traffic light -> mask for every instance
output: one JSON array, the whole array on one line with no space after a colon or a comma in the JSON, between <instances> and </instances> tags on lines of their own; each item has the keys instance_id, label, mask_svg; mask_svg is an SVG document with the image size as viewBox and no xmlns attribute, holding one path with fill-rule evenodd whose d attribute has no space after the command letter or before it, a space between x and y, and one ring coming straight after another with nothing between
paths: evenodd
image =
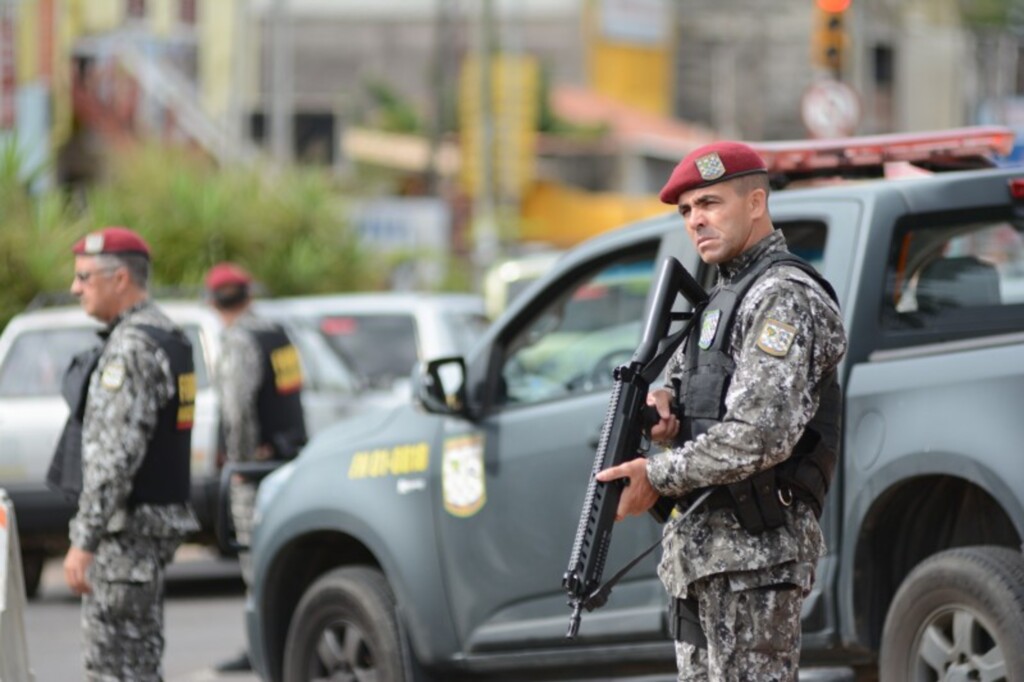
<instances>
[{"instance_id":1,"label":"traffic light","mask_svg":"<svg viewBox=\"0 0 1024 682\"><path fill-rule=\"evenodd\" d=\"M843 64L848 41L846 22L851 0L815 0L815 23L812 47L812 56L815 64L830 71L834 77L839 78L843 69Z\"/></svg>"}]
</instances>

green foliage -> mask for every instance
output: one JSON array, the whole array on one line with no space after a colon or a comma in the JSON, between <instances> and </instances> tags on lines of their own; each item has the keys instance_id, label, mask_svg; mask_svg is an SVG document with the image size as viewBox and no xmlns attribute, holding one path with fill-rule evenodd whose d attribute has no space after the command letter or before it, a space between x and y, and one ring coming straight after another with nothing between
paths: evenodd
<instances>
[{"instance_id":1,"label":"green foliage","mask_svg":"<svg viewBox=\"0 0 1024 682\"><path fill-rule=\"evenodd\" d=\"M1010 12L1014 5L1020 6L1020 0L961 0L960 5L965 22L969 25L976 27L1005 27L1010 19Z\"/></svg>"},{"instance_id":2,"label":"green foliage","mask_svg":"<svg viewBox=\"0 0 1024 682\"><path fill-rule=\"evenodd\" d=\"M217 168L205 160L183 151L159 147L143 147L115 159L108 181L90 193L87 220L91 226L124 225L141 232L154 250L153 279L155 288L199 289L206 269L219 260L233 260L245 266L264 286L268 295L291 295L355 290L380 287L370 254L363 253L337 194L324 173L311 170L291 170L268 175L253 168Z\"/></svg>"},{"instance_id":3,"label":"green foliage","mask_svg":"<svg viewBox=\"0 0 1024 682\"><path fill-rule=\"evenodd\" d=\"M29 190L34 177L24 172L24 160L19 151L16 139L10 138L0 149L0 329L15 314L20 311L40 292L64 292L70 285L73 269L70 246L82 229L60 194L48 193L33 198Z\"/></svg>"},{"instance_id":4,"label":"green foliage","mask_svg":"<svg viewBox=\"0 0 1024 682\"><path fill-rule=\"evenodd\" d=\"M374 105L373 115L375 127L387 132L400 133L422 133L423 125L415 108L392 88L382 81L372 79L365 82L365 87Z\"/></svg>"}]
</instances>

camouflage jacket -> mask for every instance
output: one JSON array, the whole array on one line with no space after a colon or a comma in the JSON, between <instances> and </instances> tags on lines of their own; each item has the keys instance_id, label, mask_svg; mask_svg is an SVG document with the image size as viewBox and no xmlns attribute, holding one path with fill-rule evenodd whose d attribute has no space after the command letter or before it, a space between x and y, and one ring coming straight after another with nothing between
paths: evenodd
<instances>
[{"instance_id":1,"label":"camouflage jacket","mask_svg":"<svg viewBox=\"0 0 1024 682\"><path fill-rule=\"evenodd\" d=\"M247 310L222 332L220 353L215 374L215 381L221 412L221 427L223 431L225 455L229 461L248 461L253 459L255 451L260 442L260 425L257 402L259 389L263 381L264 365L262 351L254 333L274 326L270 323Z\"/></svg>"},{"instance_id":2,"label":"camouflage jacket","mask_svg":"<svg viewBox=\"0 0 1024 682\"><path fill-rule=\"evenodd\" d=\"M839 363L846 351L846 336L837 306L812 277L791 265L772 267L754 283L739 306L731 333L731 351L736 367L725 398L725 418L697 438L650 456L647 467L649 480L661 494L676 498L701 487L733 483L788 459L804 428L817 410L822 381ZM818 521L808 506L798 503L786 511L786 522L781 527L756 535L745 532L729 509L695 511L674 533L667 524L659 573L671 593L685 598L687 585L704 576L729 572L739 583L784 580L810 587L815 560L824 552L824 542ZM787 250L783 234L778 230L735 259L718 267L720 281L731 281L747 264L772 252ZM762 351L757 342L768 320L783 322L797 330L793 342L782 358ZM671 391L671 379L682 375L684 360L682 346L666 367L667 386Z\"/></svg>"},{"instance_id":3,"label":"camouflage jacket","mask_svg":"<svg viewBox=\"0 0 1024 682\"><path fill-rule=\"evenodd\" d=\"M158 307L147 300L120 314L107 329L108 338L96 369L90 378L84 417L82 450L83 484L77 513L70 523L70 540L74 546L94 552L104 534L123 531L158 537L177 537L199 528L190 506L183 504L159 505L142 504L129 509L128 501L135 475L141 465L158 421L158 411L175 395L175 380L166 354L138 325L142 324L171 329L176 327Z\"/></svg>"}]
</instances>

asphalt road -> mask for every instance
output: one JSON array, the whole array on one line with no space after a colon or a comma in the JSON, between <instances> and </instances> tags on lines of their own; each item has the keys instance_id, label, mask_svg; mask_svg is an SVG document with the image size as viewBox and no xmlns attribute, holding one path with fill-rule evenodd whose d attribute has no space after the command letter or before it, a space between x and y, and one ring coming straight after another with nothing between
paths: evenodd
<instances>
[{"instance_id":1,"label":"asphalt road","mask_svg":"<svg viewBox=\"0 0 1024 682\"><path fill-rule=\"evenodd\" d=\"M165 635L164 682L260 682L254 673L218 673L213 669L217 663L236 656L246 647L242 620L243 616L244 589L237 562L218 559L197 546L184 546L169 569L165 607ZM80 602L65 585L60 560L54 558L47 565L38 597L28 603L24 616L30 663L37 682L72 682L83 679L80 654ZM853 682L840 670L801 670L800 682ZM615 680L615 682L672 682L674 675L658 675ZM604 678L585 682L613 682Z\"/></svg>"},{"instance_id":2,"label":"asphalt road","mask_svg":"<svg viewBox=\"0 0 1024 682\"><path fill-rule=\"evenodd\" d=\"M192 546L184 546L169 570L165 608L165 635L164 676L166 682L257 682L259 678L251 673L218 674L212 669L217 663L241 653L245 645L242 619L243 615L244 588L236 562L217 559L202 549ZM51 560L45 570L39 596L28 603L25 613L25 624L30 663L37 682L71 682L82 679L80 652L80 604L64 583L60 560Z\"/></svg>"}]
</instances>

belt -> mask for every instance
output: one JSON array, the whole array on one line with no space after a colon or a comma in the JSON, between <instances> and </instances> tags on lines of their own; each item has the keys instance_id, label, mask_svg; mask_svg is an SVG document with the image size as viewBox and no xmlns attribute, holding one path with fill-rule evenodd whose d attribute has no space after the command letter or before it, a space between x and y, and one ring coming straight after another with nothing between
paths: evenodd
<instances>
[{"instance_id":1,"label":"belt","mask_svg":"<svg viewBox=\"0 0 1024 682\"><path fill-rule=\"evenodd\" d=\"M705 500L701 506L708 511L713 511L728 508L733 509L735 505L732 497L725 486L716 486L710 496ZM692 504L707 488L701 488L690 493L678 500L676 506L680 511L684 511L689 508Z\"/></svg>"}]
</instances>

